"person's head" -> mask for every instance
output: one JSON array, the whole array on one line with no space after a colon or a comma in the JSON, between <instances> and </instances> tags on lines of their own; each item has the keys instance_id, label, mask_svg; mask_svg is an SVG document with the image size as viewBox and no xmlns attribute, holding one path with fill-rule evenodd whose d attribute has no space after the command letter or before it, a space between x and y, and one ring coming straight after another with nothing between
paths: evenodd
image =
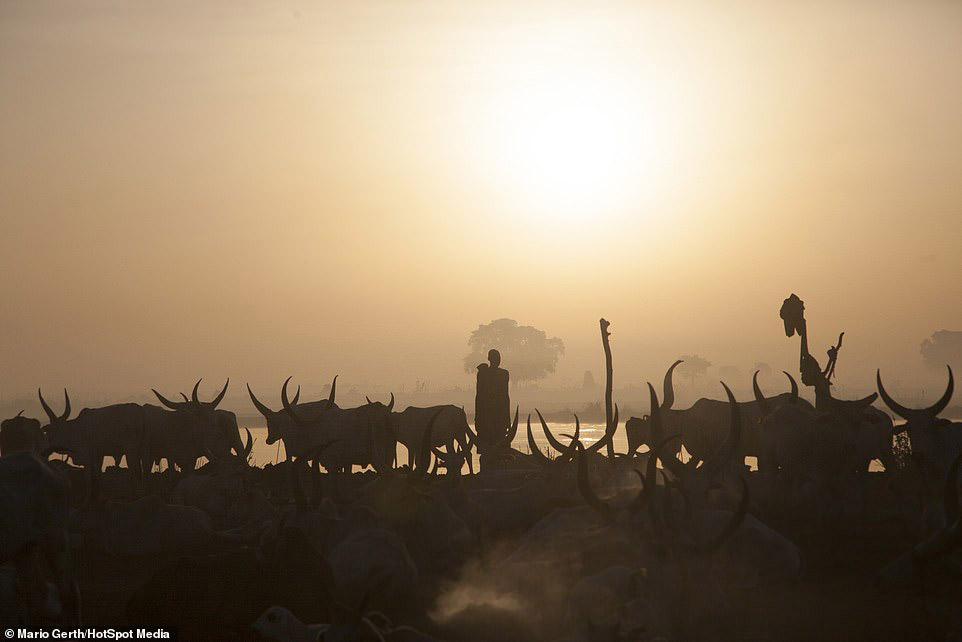
<instances>
[{"instance_id":1,"label":"person's head","mask_svg":"<svg viewBox=\"0 0 962 642\"><path fill-rule=\"evenodd\" d=\"M501 356L499 351L495 349L491 349L488 353L488 359L492 367L499 367L501 360Z\"/></svg>"}]
</instances>

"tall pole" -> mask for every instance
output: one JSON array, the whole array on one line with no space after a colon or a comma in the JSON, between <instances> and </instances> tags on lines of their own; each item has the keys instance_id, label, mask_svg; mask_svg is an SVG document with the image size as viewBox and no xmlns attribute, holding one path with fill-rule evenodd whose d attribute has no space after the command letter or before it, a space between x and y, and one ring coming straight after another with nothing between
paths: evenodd
<instances>
[{"instance_id":1,"label":"tall pole","mask_svg":"<svg viewBox=\"0 0 962 642\"><path fill-rule=\"evenodd\" d=\"M600 322L601 335L605 354L606 366L606 386L605 390L606 422L606 429L605 433L606 437L611 437L615 429L613 425L613 418L612 395L613 388L612 377L613 372L612 363L612 357L609 340L610 334L608 330L610 323L605 319L601 317ZM614 450L613 439L609 438L607 446L607 453L609 458L614 459Z\"/></svg>"}]
</instances>

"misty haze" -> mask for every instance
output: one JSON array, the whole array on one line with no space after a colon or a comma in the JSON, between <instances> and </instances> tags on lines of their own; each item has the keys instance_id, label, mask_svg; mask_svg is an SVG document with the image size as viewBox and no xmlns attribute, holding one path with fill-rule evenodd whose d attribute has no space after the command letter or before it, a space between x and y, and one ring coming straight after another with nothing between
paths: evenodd
<instances>
[{"instance_id":1,"label":"misty haze","mask_svg":"<svg viewBox=\"0 0 962 642\"><path fill-rule=\"evenodd\" d=\"M962 635L962 523L959 499L962 411L953 376L962 371L962 4L935 0L906 3L720 3L382 2L115 3L102 0L0 0L0 622L8 639L33 639L43 632L140 631L180 640L666 640L959 639Z\"/></svg>"}]
</instances>

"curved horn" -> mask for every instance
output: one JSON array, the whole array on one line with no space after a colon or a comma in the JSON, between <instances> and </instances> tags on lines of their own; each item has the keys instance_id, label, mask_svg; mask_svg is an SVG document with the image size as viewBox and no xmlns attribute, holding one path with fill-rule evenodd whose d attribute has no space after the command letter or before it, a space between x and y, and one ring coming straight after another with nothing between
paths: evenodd
<instances>
[{"instance_id":1,"label":"curved horn","mask_svg":"<svg viewBox=\"0 0 962 642\"><path fill-rule=\"evenodd\" d=\"M659 405L656 392L649 381L648 385L650 397L650 411L649 420L651 427L652 442L659 442L662 440L661 429L661 409ZM668 456L659 456L665 468L669 470L676 478L683 478L687 472L685 465L677 459L676 453L672 453Z\"/></svg>"},{"instance_id":2,"label":"curved horn","mask_svg":"<svg viewBox=\"0 0 962 642\"><path fill-rule=\"evenodd\" d=\"M567 447L563 444L552 434L539 410L535 408L536 412L541 423L544 434L549 443L554 449L563 454L567 452Z\"/></svg>"},{"instance_id":3,"label":"curved horn","mask_svg":"<svg viewBox=\"0 0 962 642\"><path fill-rule=\"evenodd\" d=\"M908 408L895 401L886 391L882 382L880 374L880 370L877 369L877 383L878 391L884 403L894 412L904 419L908 420L918 414L917 410Z\"/></svg>"},{"instance_id":4,"label":"curved horn","mask_svg":"<svg viewBox=\"0 0 962 642\"><path fill-rule=\"evenodd\" d=\"M771 406L758 385L757 378L760 371L756 370L752 378L752 383L755 399L763 417L769 415L772 410Z\"/></svg>"},{"instance_id":5,"label":"curved horn","mask_svg":"<svg viewBox=\"0 0 962 642\"><path fill-rule=\"evenodd\" d=\"M587 504L597 511L607 523L613 520L613 512L610 506L600 499L590 485L585 449L578 441L576 445L577 451L577 476L579 489Z\"/></svg>"},{"instance_id":6,"label":"curved horn","mask_svg":"<svg viewBox=\"0 0 962 642\"><path fill-rule=\"evenodd\" d=\"M936 403L925 410L931 417L934 417L941 413L948 405L953 395L954 385L953 373L951 367L947 364L948 378L949 376L946 390L941 398Z\"/></svg>"},{"instance_id":7,"label":"curved horn","mask_svg":"<svg viewBox=\"0 0 962 642\"><path fill-rule=\"evenodd\" d=\"M393 408L395 404L395 398L392 391L391 391L389 405L388 403L387 408L389 411L393 411Z\"/></svg>"},{"instance_id":8,"label":"curved horn","mask_svg":"<svg viewBox=\"0 0 962 642\"><path fill-rule=\"evenodd\" d=\"M223 388L217 396L210 402L206 403L207 407L211 409L215 409L223 399L229 386L230 379L228 378ZM195 389L196 392L196 386Z\"/></svg>"},{"instance_id":9,"label":"curved horn","mask_svg":"<svg viewBox=\"0 0 962 642\"><path fill-rule=\"evenodd\" d=\"M580 421L576 413L574 414L576 425L575 431L571 441L564 454L566 461L571 461L575 455L576 449L576 443L578 443L580 439Z\"/></svg>"},{"instance_id":10,"label":"curved horn","mask_svg":"<svg viewBox=\"0 0 962 642\"><path fill-rule=\"evenodd\" d=\"M516 437L519 423L519 406L516 406L516 412L512 423L504 439L503 446L510 448L511 445Z\"/></svg>"},{"instance_id":11,"label":"curved horn","mask_svg":"<svg viewBox=\"0 0 962 642\"><path fill-rule=\"evenodd\" d=\"M673 370L684 361L679 359L672 364L667 371L664 378L663 391L663 402L662 409L666 410L671 409L674 402L673 379L672 380Z\"/></svg>"},{"instance_id":12,"label":"curved horn","mask_svg":"<svg viewBox=\"0 0 962 642\"><path fill-rule=\"evenodd\" d=\"M725 383L721 382L725 390L731 409L731 422L728 435L718 452L703 463L702 468L707 475L713 475L720 470L738 453L741 439L741 430L740 413L737 402L732 392Z\"/></svg>"},{"instance_id":13,"label":"curved horn","mask_svg":"<svg viewBox=\"0 0 962 642\"><path fill-rule=\"evenodd\" d=\"M365 396L366 401L368 405L369 405L373 404L372 400L367 396Z\"/></svg>"},{"instance_id":14,"label":"curved horn","mask_svg":"<svg viewBox=\"0 0 962 642\"><path fill-rule=\"evenodd\" d=\"M179 393L184 400L184 402L189 403L189 400L185 394L181 392L182 393Z\"/></svg>"},{"instance_id":15,"label":"curved horn","mask_svg":"<svg viewBox=\"0 0 962 642\"><path fill-rule=\"evenodd\" d=\"M13 418L20 418L23 414L25 411L26 410L22 410L17 413L17 415Z\"/></svg>"},{"instance_id":16,"label":"curved horn","mask_svg":"<svg viewBox=\"0 0 962 642\"><path fill-rule=\"evenodd\" d=\"M191 400L196 404L200 404L198 396L198 389L202 379L201 377L195 384L192 391Z\"/></svg>"},{"instance_id":17,"label":"curved horn","mask_svg":"<svg viewBox=\"0 0 962 642\"><path fill-rule=\"evenodd\" d=\"M288 397L287 391L287 387L292 376L289 376L285 381L282 386L281 396L284 409L295 423L299 426L304 427L310 426L311 422L298 415Z\"/></svg>"},{"instance_id":18,"label":"curved horn","mask_svg":"<svg viewBox=\"0 0 962 642\"><path fill-rule=\"evenodd\" d=\"M789 380L791 388L790 393L790 398L789 403L797 403L799 396L799 389L798 385L796 381L791 374L784 370L783 372Z\"/></svg>"},{"instance_id":19,"label":"curved horn","mask_svg":"<svg viewBox=\"0 0 962 642\"><path fill-rule=\"evenodd\" d=\"M738 477L742 487L742 496L738 507L733 514L732 518L721 533L711 540L703 544L696 546L699 551L705 553L710 553L716 550L737 531L746 516L749 504L749 488L747 483L744 478Z\"/></svg>"},{"instance_id":20,"label":"curved horn","mask_svg":"<svg viewBox=\"0 0 962 642\"><path fill-rule=\"evenodd\" d=\"M46 402L43 396L40 388L38 388L38 396L43 409L48 416L49 420L51 424L58 422L59 418L54 412L51 408Z\"/></svg>"},{"instance_id":21,"label":"curved horn","mask_svg":"<svg viewBox=\"0 0 962 642\"><path fill-rule=\"evenodd\" d=\"M251 433L249 429L245 428L247 439L246 444L244 450L244 457L245 461L250 457L253 447L253 438Z\"/></svg>"},{"instance_id":22,"label":"curved horn","mask_svg":"<svg viewBox=\"0 0 962 642\"><path fill-rule=\"evenodd\" d=\"M534 460L537 464L543 467L550 465L551 461L540 449L535 442L531 428L530 412L527 418L527 440L529 449Z\"/></svg>"},{"instance_id":23,"label":"curved horn","mask_svg":"<svg viewBox=\"0 0 962 642\"><path fill-rule=\"evenodd\" d=\"M276 414L271 409L259 401L248 384L247 387L250 398L255 407L262 416L267 420L271 415ZM292 403L297 403L295 396L295 401Z\"/></svg>"},{"instance_id":24,"label":"curved horn","mask_svg":"<svg viewBox=\"0 0 962 642\"><path fill-rule=\"evenodd\" d=\"M152 391L161 403L168 408L174 410L180 410L187 404L183 403L173 402L167 399L157 391L155 389L151 389Z\"/></svg>"},{"instance_id":25,"label":"curved horn","mask_svg":"<svg viewBox=\"0 0 962 642\"><path fill-rule=\"evenodd\" d=\"M64 412L59 418L62 422L68 420L71 413L71 405L68 393L66 388L64 388L65 407Z\"/></svg>"},{"instance_id":26,"label":"curved horn","mask_svg":"<svg viewBox=\"0 0 962 642\"><path fill-rule=\"evenodd\" d=\"M333 406L335 402L336 386L337 379L338 375L335 375L332 381L331 388L328 400L328 407Z\"/></svg>"}]
</instances>

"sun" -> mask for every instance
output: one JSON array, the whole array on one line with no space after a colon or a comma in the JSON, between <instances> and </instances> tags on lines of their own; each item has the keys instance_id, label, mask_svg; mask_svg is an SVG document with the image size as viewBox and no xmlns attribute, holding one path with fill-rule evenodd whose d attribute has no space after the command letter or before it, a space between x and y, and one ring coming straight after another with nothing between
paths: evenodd
<instances>
[{"instance_id":1,"label":"sun","mask_svg":"<svg viewBox=\"0 0 962 642\"><path fill-rule=\"evenodd\" d=\"M602 47L571 39L565 32L531 34L516 48L502 38L497 51L502 60L478 98L481 161L490 165L491 186L512 202L512 208L536 223L588 223L614 210L623 209L650 191L657 181L660 161L666 156L668 120L659 113L656 92L643 69L634 68L612 56L606 56Z\"/></svg>"}]
</instances>

